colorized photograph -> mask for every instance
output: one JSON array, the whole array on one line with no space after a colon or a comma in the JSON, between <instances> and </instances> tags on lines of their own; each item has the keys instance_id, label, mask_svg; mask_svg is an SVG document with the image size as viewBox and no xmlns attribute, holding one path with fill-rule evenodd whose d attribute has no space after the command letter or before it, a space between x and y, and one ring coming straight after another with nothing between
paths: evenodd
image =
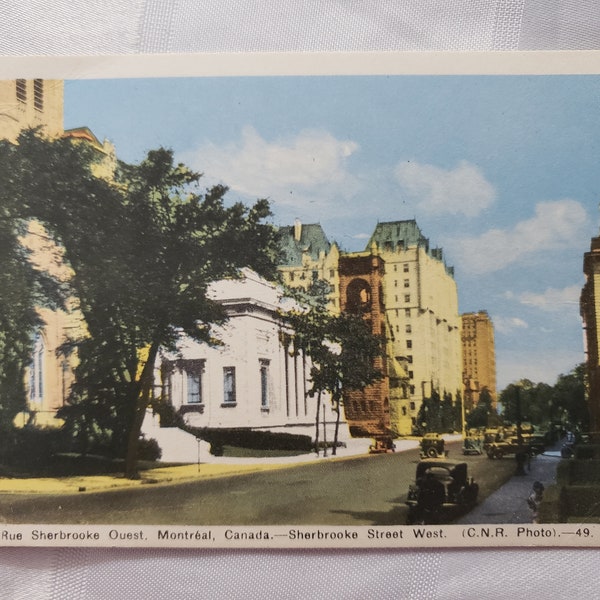
<instances>
[{"instance_id":1,"label":"colorized photograph","mask_svg":"<svg viewBox=\"0 0 600 600\"><path fill-rule=\"evenodd\" d=\"M363 527L377 537L381 527L401 538L404 527L460 525L464 527L512 524L539 533L538 525L565 524L571 536L589 537L600 520L600 206L600 75L325 75L169 77L165 75L95 79L4 79L0 81L0 524L159 526L164 539L171 539L167 526L188 526L211 539L211 526L251 527L289 526L288 539L303 538L303 526ZM112 539L146 540L143 534L113 528Z\"/></svg>"}]
</instances>

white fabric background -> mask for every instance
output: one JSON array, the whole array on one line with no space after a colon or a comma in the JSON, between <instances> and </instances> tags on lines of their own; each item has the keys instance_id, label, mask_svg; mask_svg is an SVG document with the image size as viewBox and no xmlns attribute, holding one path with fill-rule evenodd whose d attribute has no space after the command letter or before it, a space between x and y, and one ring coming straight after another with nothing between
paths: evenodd
<instances>
[{"instance_id":1,"label":"white fabric background","mask_svg":"<svg viewBox=\"0 0 600 600\"><path fill-rule=\"evenodd\" d=\"M0 55L84 55L226 51L490 50L531 50L600 49L600 4L595 0L302 0L285 2L273 0L59 0L3 0L0 6ZM0 549L0 597L7 599L38 599L215 598L328 598L425 599L600 598L599 554L594 550L547 550L525 549L503 550L275 552L253 552L80 549Z\"/></svg>"}]
</instances>

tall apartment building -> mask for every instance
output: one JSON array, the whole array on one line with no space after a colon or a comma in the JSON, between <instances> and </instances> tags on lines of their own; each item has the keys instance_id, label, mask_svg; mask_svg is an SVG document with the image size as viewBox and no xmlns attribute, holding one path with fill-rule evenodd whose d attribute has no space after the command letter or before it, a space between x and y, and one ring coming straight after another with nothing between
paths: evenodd
<instances>
[{"instance_id":1,"label":"tall apartment building","mask_svg":"<svg viewBox=\"0 0 600 600\"><path fill-rule=\"evenodd\" d=\"M279 245L281 254L278 269L282 275L283 282L290 287L300 287L306 289L314 280L322 280L328 283L331 288L329 309L337 315L340 310L338 263L340 254L338 247L335 243L330 243L320 224L303 224L297 219L293 226L285 226L280 228L278 232Z\"/></svg>"},{"instance_id":2,"label":"tall apartment building","mask_svg":"<svg viewBox=\"0 0 600 600\"><path fill-rule=\"evenodd\" d=\"M490 395L494 407L497 400L494 330L492 321L486 311L462 314L462 332L461 336L462 344L464 392L463 397L465 410L470 411L478 404L482 391L486 388Z\"/></svg>"},{"instance_id":3,"label":"tall apartment building","mask_svg":"<svg viewBox=\"0 0 600 600\"><path fill-rule=\"evenodd\" d=\"M584 254L583 269L585 280L580 299L580 310L583 321L587 371L588 379L588 404L590 416L590 431L597 435L600 430L600 334L599 330L600 318L600 237L594 237L591 241L590 251Z\"/></svg>"},{"instance_id":4,"label":"tall apartment building","mask_svg":"<svg viewBox=\"0 0 600 600\"><path fill-rule=\"evenodd\" d=\"M410 434L417 424L418 413L423 399L431 397L435 391L441 399L449 398L454 402L462 389L462 363L457 289L453 269L444 263L442 248L430 248L429 240L424 237L415 220L398 221L378 223L369 241L367 248L376 247L386 266L384 278L386 317L390 334L390 345L393 356L407 371L409 393L398 401L397 411L392 420L392 426L397 433L403 435Z\"/></svg>"}]
</instances>

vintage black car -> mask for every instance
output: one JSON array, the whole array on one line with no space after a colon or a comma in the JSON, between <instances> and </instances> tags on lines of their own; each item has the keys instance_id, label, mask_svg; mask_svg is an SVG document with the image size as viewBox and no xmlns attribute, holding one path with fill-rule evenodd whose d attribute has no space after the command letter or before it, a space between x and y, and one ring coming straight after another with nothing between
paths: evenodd
<instances>
[{"instance_id":1,"label":"vintage black car","mask_svg":"<svg viewBox=\"0 0 600 600\"><path fill-rule=\"evenodd\" d=\"M449 454L445 449L445 441L438 433L427 433L422 437L420 444L420 454L421 458L434 458L446 456Z\"/></svg>"},{"instance_id":2,"label":"vintage black car","mask_svg":"<svg viewBox=\"0 0 600 600\"><path fill-rule=\"evenodd\" d=\"M409 509L407 520L407 524L423 523L427 524L446 523L474 507L477 501L479 486L468 476L467 463L445 459L424 459L417 464L415 484L410 485L406 503Z\"/></svg>"}]
</instances>

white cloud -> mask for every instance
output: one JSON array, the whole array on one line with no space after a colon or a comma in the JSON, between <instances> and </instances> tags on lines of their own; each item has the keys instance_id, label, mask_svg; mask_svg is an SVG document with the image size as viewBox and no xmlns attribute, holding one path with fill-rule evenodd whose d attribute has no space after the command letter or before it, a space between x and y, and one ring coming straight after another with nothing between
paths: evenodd
<instances>
[{"instance_id":1,"label":"white cloud","mask_svg":"<svg viewBox=\"0 0 600 600\"><path fill-rule=\"evenodd\" d=\"M430 164L422 164L412 161L402 162L398 164L394 172L396 178L405 193L411 198L416 201L419 209L431 214L461 214L471 217L475 216L488 207L494 202L496 195L494 188L486 179L477 166L463 160L453 170L445 170Z\"/></svg>"},{"instance_id":2,"label":"white cloud","mask_svg":"<svg viewBox=\"0 0 600 600\"><path fill-rule=\"evenodd\" d=\"M584 235L584 229L587 224L587 217L585 209L578 201L568 199L538 203L535 208L535 215L530 219L517 223L513 229L492 229L477 237L449 240L444 244L453 251L455 263L473 274L491 273L505 268L534 253L568 247L573 244L577 244Z\"/></svg>"},{"instance_id":3,"label":"white cloud","mask_svg":"<svg viewBox=\"0 0 600 600\"><path fill-rule=\"evenodd\" d=\"M355 194L359 188L358 180L346 168L346 160L359 149L358 144L350 140L338 140L329 133L321 130L305 130L292 138L267 141L252 127L244 127L240 140L221 145L208 141L187 156L186 161L205 174L208 181L219 181L239 193L253 197L268 197L276 204L302 207L307 204L332 202L335 196Z\"/></svg>"},{"instance_id":4,"label":"white cloud","mask_svg":"<svg viewBox=\"0 0 600 600\"><path fill-rule=\"evenodd\" d=\"M522 293L519 297L519 301L525 305L531 306L546 312L564 312L566 307L568 309L576 307L578 311L579 303L579 299L581 292L581 286L574 285L561 289L549 288L544 292L540 294L529 292Z\"/></svg>"},{"instance_id":5,"label":"white cloud","mask_svg":"<svg viewBox=\"0 0 600 600\"><path fill-rule=\"evenodd\" d=\"M523 319L516 317L509 317L495 316L493 319L493 323L495 331L506 335L511 333L515 331L515 330L526 329L528 328L528 324Z\"/></svg>"}]
</instances>

